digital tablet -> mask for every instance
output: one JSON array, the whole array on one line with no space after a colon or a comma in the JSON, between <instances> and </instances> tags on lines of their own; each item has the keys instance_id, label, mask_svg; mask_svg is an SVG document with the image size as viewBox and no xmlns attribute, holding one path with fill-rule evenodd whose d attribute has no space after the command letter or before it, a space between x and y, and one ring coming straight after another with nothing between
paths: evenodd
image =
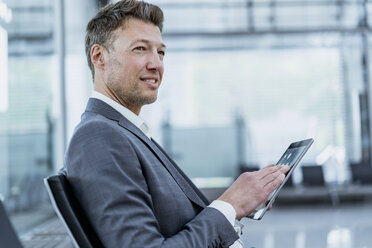
<instances>
[{"instance_id":1,"label":"digital tablet","mask_svg":"<svg viewBox=\"0 0 372 248\"><path fill-rule=\"evenodd\" d=\"M307 151L314 141L312 138L304 140L300 141L291 143L280 159L276 165L289 165L290 169L286 176L284 180L278 188L271 193L267 201L259 206L249 215L246 217L258 220L262 219L263 216L274 200L276 196L288 179Z\"/></svg>"}]
</instances>

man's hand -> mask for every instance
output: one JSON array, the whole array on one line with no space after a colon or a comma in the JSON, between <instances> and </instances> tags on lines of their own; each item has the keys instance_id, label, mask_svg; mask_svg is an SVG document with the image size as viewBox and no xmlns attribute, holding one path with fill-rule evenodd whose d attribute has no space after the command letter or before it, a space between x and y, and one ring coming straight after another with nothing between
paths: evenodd
<instances>
[{"instance_id":1,"label":"man's hand","mask_svg":"<svg viewBox=\"0 0 372 248\"><path fill-rule=\"evenodd\" d=\"M252 172L246 172L240 175L238 178L218 199L229 203L233 206L237 214L236 218L239 220L244 217L245 217L254 210L262 203L267 200L269 196L283 181L285 177L285 174L289 171L290 167L288 166L276 166L271 164L258 171Z\"/></svg>"}]
</instances>

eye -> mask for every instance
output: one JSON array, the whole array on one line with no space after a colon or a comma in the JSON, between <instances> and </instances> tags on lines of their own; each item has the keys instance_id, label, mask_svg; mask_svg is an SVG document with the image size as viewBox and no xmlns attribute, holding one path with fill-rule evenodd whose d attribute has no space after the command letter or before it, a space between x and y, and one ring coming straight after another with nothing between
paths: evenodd
<instances>
[{"instance_id":1,"label":"eye","mask_svg":"<svg viewBox=\"0 0 372 248\"><path fill-rule=\"evenodd\" d=\"M158 50L158 54L162 55L160 56L165 56L165 51L160 50L159 52Z\"/></svg>"},{"instance_id":2,"label":"eye","mask_svg":"<svg viewBox=\"0 0 372 248\"><path fill-rule=\"evenodd\" d=\"M139 47L135 47L134 50L140 51L144 51L147 49L143 46L137 46Z\"/></svg>"}]
</instances>

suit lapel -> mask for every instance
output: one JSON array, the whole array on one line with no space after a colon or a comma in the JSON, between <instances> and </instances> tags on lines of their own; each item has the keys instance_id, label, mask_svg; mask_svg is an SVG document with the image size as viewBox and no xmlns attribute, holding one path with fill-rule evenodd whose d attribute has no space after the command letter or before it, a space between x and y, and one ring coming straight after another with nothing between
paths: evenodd
<instances>
[{"instance_id":1,"label":"suit lapel","mask_svg":"<svg viewBox=\"0 0 372 248\"><path fill-rule=\"evenodd\" d=\"M204 205L209 205L209 201L200 191L189 178L184 173L178 166L168 155L163 149L156 141L152 139L152 140L154 143L158 148L166 157L172 164L174 167L188 183L192 188L198 195L203 201L206 204Z\"/></svg>"},{"instance_id":2,"label":"suit lapel","mask_svg":"<svg viewBox=\"0 0 372 248\"><path fill-rule=\"evenodd\" d=\"M163 163L173 177L184 192L188 197L190 199L194 201L194 202L202 207L205 207L209 202L195 186L191 181L182 171L168 156L162 148L153 140L151 140L152 142L151 143L155 145L153 149L156 153L161 155L161 159L162 161L166 161L166 163Z\"/></svg>"},{"instance_id":3,"label":"suit lapel","mask_svg":"<svg viewBox=\"0 0 372 248\"><path fill-rule=\"evenodd\" d=\"M140 130L132 123L123 116L117 111L107 104L100 100L92 98L90 98L87 105L86 112L93 112L101 115L109 119L113 120L118 121L119 125L126 129L132 133L139 138L142 142L146 144L148 148L152 151L165 167L188 198L195 203L204 208L208 202L202 194L194 185L191 181L166 154L157 143L152 141Z\"/></svg>"}]
</instances>

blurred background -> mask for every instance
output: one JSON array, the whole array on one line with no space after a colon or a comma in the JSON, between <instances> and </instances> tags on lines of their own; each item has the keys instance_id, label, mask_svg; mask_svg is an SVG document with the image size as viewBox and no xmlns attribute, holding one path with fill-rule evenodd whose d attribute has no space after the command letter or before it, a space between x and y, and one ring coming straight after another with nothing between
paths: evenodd
<instances>
[{"instance_id":1,"label":"blurred background","mask_svg":"<svg viewBox=\"0 0 372 248\"><path fill-rule=\"evenodd\" d=\"M141 116L151 126L152 134L211 200L219 196L240 173L258 169L270 163L276 163L290 142L312 137L315 141L298 168L277 198L275 208L261 221L244 220L245 228L243 239L247 247L279 248L290 247L302 248L317 247L337 248L372 247L372 180L371 143L372 89L371 85L372 59L372 1L358 0L149 0L162 8L165 15L163 38L168 50L164 60L165 74L157 102L142 109ZM43 178L58 171L63 165L64 151L91 93L93 86L84 51L85 26L98 9L112 1L104 0L0 0L0 193L13 223L20 237L29 237L36 227L56 218L43 184Z\"/></svg>"}]
</instances>

